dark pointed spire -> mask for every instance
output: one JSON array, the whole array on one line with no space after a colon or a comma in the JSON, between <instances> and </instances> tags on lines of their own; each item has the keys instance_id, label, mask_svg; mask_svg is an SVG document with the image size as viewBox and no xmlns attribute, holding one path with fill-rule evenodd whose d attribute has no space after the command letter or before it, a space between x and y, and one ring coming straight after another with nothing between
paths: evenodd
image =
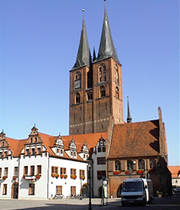
<instances>
[{"instance_id":1,"label":"dark pointed spire","mask_svg":"<svg viewBox=\"0 0 180 210\"><path fill-rule=\"evenodd\" d=\"M97 60L96 59L96 55L95 48L93 48L93 61Z\"/></svg>"},{"instance_id":2,"label":"dark pointed spire","mask_svg":"<svg viewBox=\"0 0 180 210\"><path fill-rule=\"evenodd\" d=\"M83 16L82 26L81 35L79 46L78 52L75 65L74 64L73 68L78 68L84 66L90 66L91 58L89 46L88 41L86 29L84 18Z\"/></svg>"},{"instance_id":3,"label":"dark pointed spire","mask_svg":"<svg viewBox=\"0 0 180 210\"><path fill-rule=\"evenodd\" d=\"M130 123L132 120L130 113L129 102L129 97L127 95L127 123Z\"/></svg>"},{"instance_id":4,"label":"dark pointed spire","mask_svg":"<svg viewBox=\"0 0 180 210\"><path fill-rule=\"evenodd\" d=\"M110 29L107 13L106 8L105 6L104 11L104 18L102 31L101 36L101 38L99 50L97 60L100 60L111 57L115 59L115 60L119 62L113 42Z\"/></svg>"}]
</instances>

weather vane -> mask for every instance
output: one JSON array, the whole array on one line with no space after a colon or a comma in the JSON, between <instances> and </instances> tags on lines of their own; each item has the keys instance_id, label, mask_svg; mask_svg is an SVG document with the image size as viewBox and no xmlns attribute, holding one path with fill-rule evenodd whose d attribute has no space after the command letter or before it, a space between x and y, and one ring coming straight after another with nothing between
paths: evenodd
<instances>
[{"instance_id":1,"label":"weather vane","mask_svg":"<svg viewBox=\"0 0 180 210\"><path fill-rule=\"evenodd\" d=\"M84 17L85 9L84 8L80 11L82 11L82 15L84 19Z\"/></svg>"}]
</instances>

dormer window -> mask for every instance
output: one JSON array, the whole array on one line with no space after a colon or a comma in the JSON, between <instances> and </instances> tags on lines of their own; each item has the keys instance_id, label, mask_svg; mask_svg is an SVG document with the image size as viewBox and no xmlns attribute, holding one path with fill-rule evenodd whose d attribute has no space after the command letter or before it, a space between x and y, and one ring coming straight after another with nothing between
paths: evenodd
<instances>
[{"instance_id":1,"label":"dormer window","mask_svg":"<svg viewBox=\"0 0 180 210\"><path fill-rule=\"evenodd\" d=\"M29 150L30 149L26 149L26 155L30 155Z\"/></svg>"},{"instance_id":2,"label":"dormer window","mask_svg":"<svg viewBox=\"0 0 180 210\"><path fill-rule=\"evenodd\" d=\"M54 151L57 155L61 155L62 156L64 152L64 146L63 141L61 136L59 135L58 139L56 141Z\"/></svg>"},{"instance_id":3,"label":"dormer window","mask_svg":"<svg viewBox=\"0 0 180 210\"><path fill-rule=\"evenodd\" d=\"M70 154L72 157L76 156L76 146L74 141L73 138L70 144Z\"/></svg>"},{"instance_id":4,"label":"dormer window","mask_svg":"<svg viewBox=\"0 0 180 210\"><path fill-rule=\"evenodd\" d=\"M41 148L37 148L38 155L39 154L41 154Z\"/></svg>"},{"instance_id":5,"label":"dormer window","mask_svg":"<svg viewBox=\"0 0 180 210\"><path fill-rule=\"evenodd\" d=\"M35 148L32 148L32 155L35 155Z\"/></svg>"},{"instance_id":6,"label":"dormer window","mask_svg":"<svg viewBox=\"0 0 180 210\"><path fill-rule=\"evenodd\" d=\"M98 148L98 152L106 152L105 140L101 137L100 141L99 139Z\"/></svg>"}]
</instances>

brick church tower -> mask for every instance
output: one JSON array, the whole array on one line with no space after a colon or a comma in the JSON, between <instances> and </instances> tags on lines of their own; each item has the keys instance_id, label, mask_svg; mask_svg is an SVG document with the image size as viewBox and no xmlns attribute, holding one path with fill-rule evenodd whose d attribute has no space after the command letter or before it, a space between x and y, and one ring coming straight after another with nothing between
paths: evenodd
<instances>
[{"instance_id":1,"label":"brick church tower","mask_svg":"<svg viewBox=\"0 0 180 210\"><path fill-rule=\"evenodd\" d=\"M94 50L93 55L93 61L92 61L88 42L86 28L84 19L83 19L81 35L79 47L77 57L75 64L70 72L70 104L69 109L70 115L69 130L70 134L79 134L101 132L106 131L110 120L112 117L115 123L123 123L123 108L122 85L122 80L121 65L118 59L114 46L111 34L107 13L106 9L105 7L103 25L99 50L97 57Z\"/></svg>"}]
</instances>

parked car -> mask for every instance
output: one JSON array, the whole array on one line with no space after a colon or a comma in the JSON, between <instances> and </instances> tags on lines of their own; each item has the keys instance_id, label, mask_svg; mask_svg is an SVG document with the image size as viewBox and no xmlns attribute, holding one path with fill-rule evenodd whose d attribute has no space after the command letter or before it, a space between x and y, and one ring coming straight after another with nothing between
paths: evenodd
<instances>
[{"instance_id":1,"label":"parked car","mask_svg":"<svg viewBox=\"0 0 180 210\"><path fill-rule=\"evenodd\" d=\"M150 179L136 178L128 178L123 181L121 194L121 198L122 206L124 206L127 204L132 204L137 203L145 205L151 202L153 198L153 191L152 182Z\"/></svg>"},{"instance_id":2,"label":"parked car","mask_svg":"<svg viewBox=\"0 0 180 210\"><path fill-rule=\"evenodd\" d=\"M180 187L174 187L173 190L173 194L180 194Z\"/></svg>"}]
</instances>

